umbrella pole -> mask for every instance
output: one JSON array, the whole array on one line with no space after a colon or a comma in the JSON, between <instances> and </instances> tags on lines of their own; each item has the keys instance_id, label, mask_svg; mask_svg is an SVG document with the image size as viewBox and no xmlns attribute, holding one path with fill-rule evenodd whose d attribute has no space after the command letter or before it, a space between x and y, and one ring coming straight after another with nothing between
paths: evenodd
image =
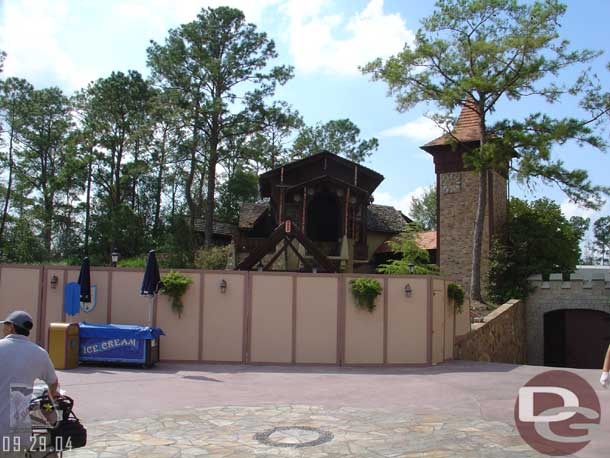
<instances>
[{"instance_id":1,"label":"umbrella pole","mask_svg":"<svg viewBox=\"0 0 610 458\"><path fill-rule=\"evenodd\" d=\"M149 314L148 318L149 326L153 327L154 325L153 318L154 320L154 307L156 299L156 295L152 295L151 297L150 295L149 306Z\"/></svg>"}]
</instances>

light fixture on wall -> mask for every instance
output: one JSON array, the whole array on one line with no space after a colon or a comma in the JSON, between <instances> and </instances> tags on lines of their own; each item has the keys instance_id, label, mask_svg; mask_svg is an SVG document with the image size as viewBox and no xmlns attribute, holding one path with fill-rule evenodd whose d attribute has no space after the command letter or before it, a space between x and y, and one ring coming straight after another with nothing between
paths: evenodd
<instances>
[{"instance_id":1,"label":"light fixture on wall","mask_svg":"<svg viewBox=\"0 0 610 458\"><path fill-rule=\"evenodd\" d=\"M410 285L411 284L406 284L404 288L405 293L406 297L411 297L412 295L412 289Z\"/></svg>"},{"instance_id":2,"label":"light fixture on wall","mask_svg":"<svg viewBox=\"0 0 610 458\"><path fill-rule=\"evenodd\" d=\"M309 187L308 189L307 187L307 193L309 196L313 196L315 193L315 189L313 187Z\"/></svg>"},{"instance_id":3,"label":"light fixture on wall","mask_svg":"<svg viewBox=\"0 0 610 458\"><path fill-rule=\"evenodd\" d=\"M408 265L409 273L412 274L414 273L415 264L412 261L408 263Z\"/></svg>"},{"instance_id":4,"label":"light fixture on wall","mask_svg":"<svg viewBox=\"0 0 610 458\"><path fill-rule=\"evenodd\" d=\"M118 251L115 248L111 254L111 257L112 267L117 267L118 260L120 255Z\"/></svg>"},{"instance_id":5,"label":"light fixture on wall","mask_svg":"<svg viewBox=\"0 0 610 458\"><path fill-rule=\"evenodd\" d=\"M344 190L340 188L336 190L336 193L339 198L342 198L344 195Z\"/></svg>"},{"instance_id":6,"label":"light fixture on wall","mask_svg":"<svg viewBox=\"0 0 610 458\"><path fill-rule=\"evenodd\" d=\"M352 205L356 204L358 200L357 197L353 196L351 196L349 200L350 204L352 204Z\"/></svg>"},{"instance_id":7,"label":"light fixture on wall","mask_svg":"<svg viewBox=\"0 0 610 458\"><path fill-rule=\"evenodd\" d=\"M227 283L225 279L222 279L220 283L220 290L222 294L226 293L227 287Z\"/></svg>"},{"instance_id":8,"label":"light fixture on wall","mask_svg":"<svg viewBox=\"0 0 610 458\"><path fill-rule=\"evenodd\" d=\"M52 289L56 289L57 287L58 282L58 278L56 275L52 275L51 279L50 280L50 285Z\"/></svg>"},{"instance_id":9,"label":"light fixture on wall","mask_svg":"<svg viewBox=\"0 0 610 458\"><path fill-rule=\"evenodd\" d=\"M301 194L295 193L293 196L293 200L298 203L300 202L302 198Z\"/></svg>"}]
</instances>

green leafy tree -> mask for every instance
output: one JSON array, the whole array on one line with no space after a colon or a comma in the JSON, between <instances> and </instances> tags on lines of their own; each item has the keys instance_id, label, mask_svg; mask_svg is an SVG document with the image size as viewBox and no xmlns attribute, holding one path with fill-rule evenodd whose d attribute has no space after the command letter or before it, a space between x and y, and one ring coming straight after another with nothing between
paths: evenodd
<instances>
[{"instance_id":1,"label":"green leafy tree","mask_svg":"<svg viewBox=\"0 0 610 458\"><path fill-rule=\"evenodd\" d=\"M363 71L388 84L390 95L395 96L399 111L405 111L419 103L435 103L442 111L440 119L450 119L452 111L468 102L479 117L480 145L464 155L465 163L479 174L479 187L473 238L472 275L470 285L470 298L481 301L481 252L488 183L488 170L505 171L509 164L515 177L525 183L537 178L556 184L575 201L593 208L599 208L601 195L608 189L592 185L585 170L569 170L562 161L551 157L552 147L573 139L580 143L603 149L605 144L592 130L591 119L584 120L571 118L556 119L544 113L526 114L522 120L502 120L493 124L490 119L502 99L517 101L526 97L537 97L551 103L560 101L564 95L581 95L588 88L586 75L580 75L573 84L558 84L568 77L562 72L568 68L591 61L600 54L589 50L571 51L568 42L560 39L558 31L566 6L555 0L534 1L522 5L515 0L438 0L433 14L422 21L413 46L405 46L403 51L385 61L378 59L365 66Z\"/></svg>"},{"instance_id":2,"label":"green leafy tree","mask_svg":"<svg viewBox=\"0 0 610 458\"><path fill-rule=\"evenodd\" d=\"M366 160L378 147L378 140L375 138L364 140L360 138L360 130L350 119L341 119L337 120L332 120L324 124L319 123L314 126L307 126L302 128L299 133L293 144L291 154L292 159L297 159L309 156L325 150L335 154L343 156L352 161L360 163Z\"/></svg>"},{"instance_id":3,"label":"green leafy tree","mask_svg":"<svg viewBox=\"0 0 610 458\"><path fill-rule=\"evenodd\" d=\"M377 269L378 273L389 274L407 274L411 273L424 275L425 274L438 274L438 267L434 264L430 264L429 253L424 249L419 247L417 243L417 233L422 229L416 224L410 224L406 231L400 234L396 240L390 240L386 242L394 253L398 256L398 259L393 259L384 264L380 265Z\"/></svg>"},{"instance_id":4,"label":"green leafy tree","mask_svg":"<svg viewBox=\"0 0 610 458\"><path fill-rule=\"evenodd\" d=\"M596 220L593 226L593 230L596 241L596 244L601 253L601 265L606 265L608 262L607 254L610 247L610 216L606 216L600 218Z\"/></svg>"},{"instance_id":5,"label":"green leafy tree","mask_svg":"<svg viewBox=\"0 0 610 458\"><path fill-rule=\"evenodd\" d=\"M62 179L67 176L63 171L69 160L67 145L68 134L72 126L70 102L58 87L32 91L26 103L26 114L23 119L22 132L23 148L18 151L16 162L16 177L22 184L27 193L31 195L34 203L33 210L35 216L42 224L42 236L47 255L51 257L58 202L60 194L70 183Z\"/></svg>"},{"instance_id":6,"label":"green leafy tree","mask_svg":"<svg viewBox=\"0 0 610 458\"><path fill-rule=\"evenodd\" d=\"M500 304L512 298L525 298L529 292L528 277L533 274L569 273L574 271L580 256L580 231L562 213L559 205L548 199L540 199L530 203L513 197L509 204L509 218L506 229L507 236L506 240L496 240L491 255L489 277L489 296L495 303Z\"/></svg>"},{"instance_id":7,"label":"green leafy tree","mask_svg":"<svg viewBox=\"0 0 610 458\"><path fill-rule=\"evenodd\" d=\"M95 236L97 253L105 253L106 258L113 249L117 249L123 254L140 254L137 248L144 245L146 219L141 207L137 208L137 179L148 167L142 159L142 148L146 140L153 93L149 85L136 70L127 73L113 72L109 77L99 79L91 84L77 96L86 143L85 147L96 195L92 218L97 218L91 224L98 232ZM130 227L133 231L132 236L123 236L123 227Z\"/></svg>"},{"instance_id":8,"label":"green leafy tree","mask_svg":"<svg viewBox=\"0 0 610 458\"><path fill-rule=\"evenodd\" d=\"M430 185L421 197L412 196L410 210L409 214L414 221L422 228L420 229L427 231L436 230L437 220L437 204L436 191L434 187Z\"/></svg>"},{"instance_id":9,"label":"green leafy tree","mask_svg":"<svg viewBox=\"0 0 610 458\"><path fill-rule=\"evenodd\" d=\"M192 217L198 209L194 202L192 189L196 164L203 161L206 174L205 233L205 246L211 246L217 181L216 172L223 144L231 137L245 137L261 130L265 111L264 99L273 95L278 84L284 84L292 75L292 68L281 66L268 68L268 62L277 56L274 42L264 33L257 32L255 25L246 23L244 15L241 11L227 7L202 9L196 20L170 31L164 45L153 42L148 49L148 62L157 81L167 87L176 90L182 107L189 107L185 118L192 133L190 148L191 168L186 184L185 194Z\"/></svg>"},{"instance_id":10,"label":"green leafy tree","mask_svg":"<svg viewBox=\"0 0 610 458\"><path fill-rule=\"evenodd\" d=\"M4 240L5 229L9 218L9 211L13 186L15 167L15 157L21 141L26 110L27 102L31 96L34 88L25 79L9 78L0 83L0 108L2 131L5 131L5 142L2 149L1 161L6 174L6 183L4 187L4 197L2 205L2 214L0 222L0 247Z\"/></svg>"},{"instance_id":11,"label":"green leafy tree","mask_svg":"<svg viewBox=\"0 0 610 458\"><path fill-rule=\"evenodd\" d=\"M220 196L218 200L217 219L228 223L237 224L239 216L239 210L241 203L248 202L255 202L258 197L258 176L254 173L247 171L240 167L224 182L219 186Z\"/></svg>"},{"instance_id":12,"label":"green leafy tree","mask_svg":"<svg viewBox=\"0 0 610 458\"><path fill-rule=\"evenodd\" d=\"M579 241L583 240L590 226L590 218L586 218L578 216L574 216L569 219L570 223L574 228L578 236Z\"/></svg>"}]
</instances>

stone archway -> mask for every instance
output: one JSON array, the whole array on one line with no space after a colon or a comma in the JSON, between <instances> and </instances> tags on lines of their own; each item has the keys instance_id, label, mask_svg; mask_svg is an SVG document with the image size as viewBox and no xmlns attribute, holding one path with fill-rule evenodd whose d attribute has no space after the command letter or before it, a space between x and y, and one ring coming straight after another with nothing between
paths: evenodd
<instances>
[{"instance_id":1,"label":"stone archway","mask_svg":"<svg viewBox=\"0 0 610 458\"><path fill-rule=\"evenodd\" d=\"M602 311L586 309L560 309L544 313L544 366L599 369L603 361L604 356L610 342L610 314Z\"/></svg>"}]
</instances>

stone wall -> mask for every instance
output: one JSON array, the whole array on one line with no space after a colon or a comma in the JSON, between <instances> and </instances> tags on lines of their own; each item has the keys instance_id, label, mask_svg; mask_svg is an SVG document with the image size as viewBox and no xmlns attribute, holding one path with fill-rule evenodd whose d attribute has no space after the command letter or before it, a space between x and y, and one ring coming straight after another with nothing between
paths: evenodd
<instances>
[{"instance_id":1,"label":"stone wall","mask_svg":"<svg viewBox=\"0 0 610 458\"><path fill-rule=\"evenodd\" d=\"M457 359L467 360L522 364L526 363L526 338L525 305L521 300L511 300L486 316L483 323L476 325L470 333L458 340L455 351Z\"/></svg>"},{"instance_id":2,"label":"stone wall","mask_svg":"<svg viewBox=\"0 0 610 458\"><path fill-rule=\"evenodd\" d=\"M543 281L542 276L538 275L530 277L529 281L533 289L526 302L526 317L528 326L527 335L528 363L535 365L544 365L544 315L552 311L566 309L578 309L595 310L610 313L610 271L598 270L600 271L578 271L570 276L570 280L564 281L561 274L551 274L548 281Z\"/></svg>"},{"instance_id":3,"label":"stone wall","mask_svg":"<svg viewBox=\"0 0 610 458\"><path fill-rule=\"evenodd\" d=\"M461 172L441 173L439 179L439 223L440 267L442 272L458 281L468 292L470 283L472 252L472 239L478 198L479 178L477 172L467 171ZM489 264L490 233L489 216L491 211L493 218L493 229L496 234L505 223L507 205L506 198L506 178L492 171L493 176L490 188L491 196L486 205L482 250L481 273L482 288L485 289Z\"/></svg>"}]
</instances>

